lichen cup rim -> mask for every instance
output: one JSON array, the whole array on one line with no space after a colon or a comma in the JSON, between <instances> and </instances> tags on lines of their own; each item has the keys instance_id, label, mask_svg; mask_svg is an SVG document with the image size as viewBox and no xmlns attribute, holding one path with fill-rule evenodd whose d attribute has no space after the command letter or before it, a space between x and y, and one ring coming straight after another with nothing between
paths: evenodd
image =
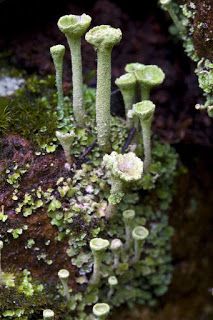
<instances>
[{"instance_id":1,"label":"lichen cup rim","mask_svg":"<svg viewBox=\"0 0 213 320\"><path fill-rule=\"evenodd\" d=\"M58 274L59 278L63 279L67 279L68 278L70 274L68 270L66 269L62 269L58 271Z\"/></svg>"},{"instance_id":2,"label":"lichen cup rim","mask_svg":"<svg viewBox=\"0 0 213 320\"><path fill-rule=\"evenodd\" d=\"M145 84L151 86L155 86L159 85L163 82L165 78L165 74L161 68L155 65L146 65L148 66L144 66L144 68L140 70L135 71L135 75L137 80L143 84Z\"/></svg>"},{"instance_id":3,"label":"lichen cup rim","mask_svg":"<svg viewBox=\"0 0 213 320\"><path fill-rule=\"evenodd\" d=\"M132 232L132 235L135 240L143 240L147 238L149 234L148 228L147 230L144 226L138 226L134 228Z\"/></svg>"},{"instance_id":4,"label":"lichen cup rim","mask_svg":"<svg viewBox=\"0 0 213 320\"><path fill-rule=\"evenodd\" d=\"M50 47L50 51L52 55L64 54L65 52L65 46L60 44L56 44L58 45L52 45L54 46Z\"/></svg>"},{"instance_id":5,"label":"lichen cup rim","mask_svg":"<svg viewBox=\"0 0 213 320\"><path fill-rule=\"evenodd\" d=\"M145 66L145 65L141 63L136 62L134 63L130 63L125 66L125 71L128 73L132 73L138 70L142 70Z\"/></svg>"},{"instance_id":6,"label":"lichen cup rim","mask_svg":"<svg viewBox=\"0 0 213 320\"><path fill-rule=\"evenodd\" d=\"M111 48L115 45L119 43L122 37L122 33L120 29L118 28L114 28L109 25L101 25L93 28L88 31L85 36L86 41L90 43L92 45L97 49L101 49Z\"/></svg>"},{"instance_id":7,"label":"lichen cup rim","mask_svg":"<svg viewBox=\"0 0 213 320\"><path fill-rule=\"evenodd\" d=\"M106 239L98 238L94 238L90 240L90 246L91 250L96 251L101 251L106 250L109 246L110 244L108 240Z\"/></svg>"},{"instance_id":8,"label":"lichen cup rim","mask_svg":"<svg viewBox=\"0 0 213 320\"><path fill-rule=\"evenodd\" d=\"M135 216L135 211L133 209L130 209L123 211L123 218L126 220L132 220Z\"/></svg>"},{"instance_id":9,"label":"lichen cup rim","mask_svg":"<svg viewBox=\"0 0 213 320\"><path fill-rule=\"evenodd\" d=\"M133 105L133 109L131 110L134 115L136 115L143 120L147 120L151 118L152 117L155 110L155 105L152 101L148 100L144 100L140 102Z\"/></svg>"},{"instance_id":10,"label":"lichen cup rim","mask_svg":"<svg viewBox=\"0 0 213 320\"><path fill-rule=\"evenodd\" d=\"M66 34L71 34L74 36L82 36L86 31L90 25L91 21L91 17L90 16L86 14L79 15L75 15L69 14L71 15L65 15L59 18L57 25L61 31L62 32Z\"/></svg>"},{"instance_id":11,"label":"lichen cup rim","mask_svg":"<svg viewBox=\"0 0 213 320\"><path fill-rule=\"evenodd\" d=\"M110 308L108 304L104 303L98 303L94 305L93 308L93 312L95 315L101 317L99 316L104 316L108 314L110 310Z\"/></svg>"},{"instance_id":12,"label":"lichen cup rim","mask_svg":"<svg viewBox=\"0 0 213 320\"><path fill-rule=\"evenodd\" d=\"M135 86L135 85L137 81L135 75L132 73L127 73L120 76L120 77L115 80L115 84L119 87L125 89L127 89L133 86Z\"/></svg>"}]
</instances>

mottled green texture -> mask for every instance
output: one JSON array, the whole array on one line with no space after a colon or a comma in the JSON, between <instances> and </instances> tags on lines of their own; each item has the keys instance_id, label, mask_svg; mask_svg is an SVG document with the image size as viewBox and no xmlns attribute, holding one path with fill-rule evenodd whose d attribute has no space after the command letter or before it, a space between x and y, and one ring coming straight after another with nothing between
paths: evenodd
<instances>
[{"instance_id":1,"label":"mottled green texture","mask_svg":"<svg viewBox=\"0 0 213 320\"><path fill-rule=\"evenodd\" d=\"M158 66L154 65L146 65L148 66L144 66L141 70L136 70L135 72L135 76L137 80L140 85L141 89L141 100L149 100L150 98L150 93L151 89L159 85L164 81L165 75L163 71Z\"/></svg>"},{"instance_id":2,"label":"mottled green texture","mask_svg":"<svg viewBox=\"0 0 213 320\"><path fill-rule=\"evenodd\" d=\"M74 131L68 132L69 133L65 133L58 131L56 131L56 136L58 139L60 143L63 148L65 155L67 163L70 165L72 164L72 158L70 152L71 154L71 147L75 138L75 134Z\"/></svg>"},{"instance_id":3,"label":"mottled green texture","mask_svg":"<svg viewBox=\"0 0 213 320\"><path fill-rule=\"evenodd\" d=\"M96 102L96 115L97 135L98 143L101 149L106 152L110 152L111 148L110 124L111 122L110 108L111 88L111 53L113 46L119 43L121 39L122 35L120 29L116 29L106 25L95 27L88 32L87 33L85 39L91 44L92 44L97 51L97 79Z\"/></svg>"},{"instance_id":4,"label":"mottled green texture","mask_svg":"<svg viewBox=\"0 0 213 320\"><path fill-rule=\"evenodd\" d=\"M127 121L127 125L130 129L132 126L132 121L131 119L127 117L128 111L131 110L133 105L136 101L136 78L134 74L132 73L127 73L116 79L115 83L119 88L122 94L125 107L125 112Z\"/></svg>"},{"instance_id":5,"label":"mottled green texture","mask_svg":"<svg viewBox=\"0 0 213 320\"><path fill-rule=\"evenodd\" d=\"M58 100L57 105L58 116L61 120L64 116L64 104L63 85L63 62L65 50L65 47L62 45L55 45L50 48L50 52L53 59L54 64L56 73L56 84Z\"/></svg>"},{"instance_id":6,"label":"mottled green texture","mask_svg":"<svg viewBox=\"0 0 213 320\"><path fill-rule=\"evenodd\" d=\"M81 45L81 37L86 31L89 27L91 22L91 17L84 14L80 16L72 15L67 15L60 18L58 22L58 26L60 30L64 33L67 39L70 49L71 53L72 73L73 95L73 104L74 116L76 121L79 126L83 126L84 122L85 113L83 103L83 83L82 68Z\"/></svg>"}]
</instances>

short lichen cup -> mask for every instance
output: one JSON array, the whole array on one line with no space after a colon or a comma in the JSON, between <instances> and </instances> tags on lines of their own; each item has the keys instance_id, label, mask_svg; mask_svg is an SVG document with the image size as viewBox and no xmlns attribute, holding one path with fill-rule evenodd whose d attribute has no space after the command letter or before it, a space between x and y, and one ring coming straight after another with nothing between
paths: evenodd
<instances>
[{"instance_id":1,"label":"short lichen cup","mask_svg":"<svg viewBox=\"0 0 213 320\"><path fill-rule=\"evenodd\" d=\"M50 320L54 319L54 311L50 309L46 309L44 310L43 311L43 320Z\"/></svg>"},{"instance_id":2,"label":"short lichen cup","mask_svg":"<svg viewBox=\"0 0 213 320\"><path fill-rule=\"evenodd\" d=\"M114 259L113 265L113 269L116 269L119 265L120 256L123 245L122 241L119 239L113 239L111 242L110 248L113 254L113 261Z\"/></svg>"},{"instance_id":3,"label":"short lichen cup","mask_svg":"<svg viewBox=\"0 0 213 320\"><path fill-rule=\"evenodd\" d=\"M98 303L93 306L93 313L97 319L101 320L105 320L108 315L110 311L110 306L108 304L104 303Z\"/></svg>"},{"instance_id":4,"label":"short lichen cup","mask_svg":"<svg viewBox=\"0 0 213 320\"><path fill-rule=\"evenodd\" d=\"M149 100L150 98L150 93L151 89L159 85L164 81L165 77L165 75L161 68L155 65L148 65L143 67L143 69L135 71L135 75L137 80L140 85L141 89L141 99L144 100Z\"/></svg>"},{"instance_id":5,"label":"short lichen cup","mask_svg":"<svg viewBox=\"0 0 213 320\"><path fill-rule=\"evenodd\" d=\"M58 100L57 103L57 111L59 119L63 119L64 115L64 105L63 86L63 60L65 51L65 47L62 45L55 45L50 48L50 52L54 63L56 75L56 84Z\"/></svg>"},{"instance_id":6,"label":"short lichen cup","mask_svg":"<svg viewBox=\"0 0 213 320\"><path fill-rule=\"evenodd\" d=\"M97 135L98 143L101 149L105 152L110 152L111 148L110 137L110 122L111 118L110 111L111 89L111 52L113 47L121 41L122 34L120 29L113 28L108 25L102 25L93 28L87 32L85 37L87 42L89 42L97 51L97 79L96 102L96 113Z\"/></svg>"},{"instance_id":7,"label":"short lichen cup","mask_svg":"<svg viewBox=\"0 0 213 320\"><path fill-rule=\"evenodd\" d=\"M100 280L101 272L101 264L104 257L104 254L110 244L108 240L100 238L95 238L90 241L90 248L93 254L94 260L93 268L93 272L90 282L93 285L98 285Z\"/></svg>"},{"instance_id":8,"label":"short lichen cup","mask_svg":"<svg viewBox=\"0 0 213 320\"><path fill-rule=\"evenodd\" d=\"M70 274L68 270L66 269L61 269L60 271L59 269L58 276L62 284L63 288L63 294L66 298L68 302L70 300L70 296L68 282L69 276Z\"/></svg>"},{"instance_id":9,"label":"short lichen cup","mask_svg":"<svg viewBox=\"0 0 213 320\"><path fill-rule=\"evenodd\" d=\"M130 129L131 128L133 124L131 119L127 117L128 111L132 109L133 104L135 103L136 97L136 85L137 83L135 75L132 73L128 73L121 76L117 79L116 79L115 83L119 88L122 94L123 99L125 108L125 112L127 121L127 125Z\"/></svg>"},{"instance_id":10,"label":"short lichen cup","mask_svg":"<svg viewBox=\"0 0 213 320\"><path fill-rule=\"evenodd\" d=\"M132 232L132 236L134 240L134 256L133 261L134 263L138 262L140 258L143 245L145 239L148 237L149 233L149 232L145 227L141 226L138 226L134 228Z\"/></svg>"},{"instance_id":11,"label":"short lichen cup","mask_svg":"<svg viewBox=\"0 0 213 320\"><path fill-rule=\"evenodd\" d=\"M110 205L111 205L111 209L115 209L115 207L121 200L124 195L124 186L128 187L128 185L141 179L143 172L143 163L140 158L135 155L135 153L131 152L124 154L119 154L114 151L109 155L104 155L102 165L107 169L107 173L109 177L111 188L110 192L110 196L108 200ZM110 218L113 214L115 210L108 210L107 214L107 218Z\"/></svg>"},{"instance_id":12,"label":"short lichen cup","mask_svg":"<svg viewBox=\"0 0 213 320\"><path fill-rule=\"evenodd\" d=\"M123 213L123 219L125 226L125 249L129 250L131 242L131 238L132 222L134 221L135 217L135 211L130 209L129 210L125 210Z\"/></svg>"},{"instance_id":13,"label":"short lichen cup","mask_svg":"<svg viewBox=\"0 0 213 320\"><path fill-rule=\"evenodd\" d=\"M81 39L82 35L86 32L90 25L91 21L91 17L85 14L79 15L81 16L75 15L66 15L61 17L58 21L58 26L60 30L64 33L67 39L70 48L71 54L72 72L73 94L73 108L74 116L76 121L79 126L83 126L85 118L85 113L83 105L83 84L82 67L81 44Z\"/></svg>"},{"instance_id":14,"label":"short lichen cup","mask_svg":"<svg viewBox=\"0 0 213 320\"><path fill-rule=\"evenodd\" d=\"M64 133L60 131L56 131L56 136L58 139L64 151L65 156L66 160L66 168L70 169L71 164L72 166L73 160L71 156L70 151L70 150L75 137L75 135L74 131L69 131L71 132Z\"/></svg>"},{"instance_id":15,"label":"short lichen cup","mask_svg":"<svg viewBox=\"0 0 213 320\"><path fill-rule=\"evenodd\" d=\"M142 130L142 135L144 150L144 171L146 172L148 169L151 163L151 127L154 113L155 109L155 105L150 101L149 100L145 100L143 101L133 105L133 110L129 111L128 116L133 117L135 117L134 116L138 118L141 124Z\"/></svg>"}]
</instances>

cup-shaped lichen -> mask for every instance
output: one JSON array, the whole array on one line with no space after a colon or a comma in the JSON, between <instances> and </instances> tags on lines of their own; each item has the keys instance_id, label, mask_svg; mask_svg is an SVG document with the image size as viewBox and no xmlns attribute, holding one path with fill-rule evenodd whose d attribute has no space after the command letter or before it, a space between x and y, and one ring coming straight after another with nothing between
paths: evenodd
<instances>
[{"instance_id":1,"label":"cup-shaped lichen","mask_svg":"<svg viewBox=\"0 0 213 320\"><path fill-rule=\"evenodd\" d=\"M144 241L148 236L149 235L149 231L144 227L142 226L138 226L134 228L132 232L132 236L134 240L134 257L133 261L134 263L138 261L139 261L141 254L142 249Z\"/></svg>"},{"instance_id":2,"label":"cup-shaped lichen","mask_svg":"<svg viewBox=\"0 0 213 320\"><path fill-rule=\"evenodd\" d=\"M121 30L113 28L108 25L102 25L93 28L86 33L86 39L97 51L97 79L96 102L96 121L97 127L98 143L101 149L106 152L110 152L111 148L110 139L110 117L111 119L110 110L111 88L111 53L113 46L119 43L121 39L122 35Z\"/></svg>"},{"instance_id":3,"label":"cup-shaped lichen","mask_svg":"<svg viewBox=\"0 0 213 320\"><path fill-rule=\"evenodd\" d=\"M68 302L70 299L70 295L68 283L69 275L70 275L68 270L64 269L61 269L60 271L59 269L58 276L62 284L63 288L63 294L66 298Z\"/></svg>"},{"instance_id":4,"label":"cup-shaped lichen","mask_svg":"<svg viewBox=\"0 0 213 320\"><path fill-rule=\"evenodd\" d=\"M109 246L109 241L105 239L99 238L95 238L90 241L90 248L93 254L94 260L93 269L93 273L91 278L90 283L97 286L100 280L101 270L101 264L103 260L105 251L106 251Z\"/></svg>"},{"instance_id":5,"label":"cup-shaped lichen","mask_svg":"<svg viewBox=\"0 0 213 320\"><path fill-rule=\"evenodd\" d=\"M110 248L113 253L113 260L114 260L113 264L113 268L116 269L118 267L119 263L121 250L123 246L122 241L119 239L113 239L111 242Z\"/></svg>"},{"instance_id":6,"label":"cup-shaped lichen","mask_svg":"<svg viewBox=\"0 0 213 320\"><path fill-rule=\"evenodd\" d=\"M128 249L129 249L131 241L131 235L132 223L135 217L135 211L130 209L131 210L125 210L123 213L123 218L125 226L125 248Z\"/></svg>"},{"instance_id":7,"label":"cup-shaped lichen","mask_svg":"<svg viewBox=\"0 0 213 320\"><path fill-rule=\"evenodd\" d=\"M43 311L43 320L53 320L54 318L54 311L50 309L46 309L44 310Z\"/></svg>"},{"instance_id":8,"label":"cup-shaped lichen","mask_svg":"<svg viewBox=\"0 0 213 320\"><path fill-rule=\"evenodd\" d=\"M134 73L128 73L121 76L117 79L116 79L115 83L119 88L122 94L125 107L125 111L127 122L128 127L131 127L132 125L132 121L131 119L127 117L128 111L133 108L132 107L135 102L136 98L136 86L137 82Z\"/></svg>"},{"instance_id":9,"label":"cup-shaped lichen","mask_svg":"<svg viewBox=\"0 0 213 320\"><path fill-rule=\"evenodd\" d=\"M108 299L110 299L114 292L114 288L118 285L118 280L116 276L111 276L108 278L108 282L110 289L107 296L108 296Z\"/></svg>"},{"instance_id":10,"label":"cup-shaped lichen","mask_svg":"<svg viewBox=\"0 0 213 320\"><path fill-rule=\"evenodd\" d=\"M54 63L56 75L56 84L58 100L57 105L57 112L60 120L61 119L62 119L64 115L64 105L63 86L63 60L65 51L65 47L62 45L55 45L50 48L50 52Z\"/></svg>"},{"instance_id":11,"label":"cup-shaped lichen","mask_svg":"<svg viewBox=\"0 0 213 320\"><path fill-rule=\"evenodd\" d=\"M143 67L143 69L135 71L135 75L137 80L140 85L141 89L141 99L144 100L149 100L150 98L150 90L154 87L158 86L159 85L164 81L165 75L161 68L155 65L148 65Z\"/></svg>"},{"instance_id":12,"label":"cup-shaped lichen","mask_svg":"<svg viewBox=\"0 0 213 320\"><path fill-rule=\"evenodd\" d=\"M75 135L74 131L71 131L67 133L59 132L61 131L56 131L56 136L58 139L64 151L65 157L68 165L68 169L72 163L73 162L72 159L70 152L71 147L75 137Z\"/></svg>"},{"instance_id":13,"label":"cup-shaped lichen","mask_svg":"<svg viewBox=\"0 0 213 320\"><path fill-rule=\"evenodd\" d=\"M93 314L98 318L96 319L102 320L106 319L106 318L110 311L110 306L108 304L104 303L98 303L93 306Z\"/></svg>"},{"instance_id":14,"label":"cup-shaped lichen","mask_svg":"<svg viewBox=\"0 0 213 320\"><path fill-rule=\"evenodd\" d=\"M72 73L73 95L73 110L75 119L78 125L83 126L84 122L85 113L83 105L83 86L82 67L81 44L81 39L82 35L86 32L90 25L91 21L91 17L85 14L80 15L82 16L74 15L66 15L61 17L58 22L58 26L60 30L64 33L67 39L70 49L71 53Z\"/></svg>"},{"instance_id":15,"label":"cup-shaped lichen","mask_svg":"<svg viewBox=\"0 0 213 320\"><path fill-rule=\"evenodd\" d=\"M102 164L106 168L109 176L111 188L110 192L110 196L108 200L113 207L117 205L121 200L124 195L123 190L124 185L127 185L132 182L140 180L142 176L143 170L143 163L140 158L135 155L135 153L131 152L124 154L119 154L114 151L109 155L104 155ZM107 214L107 218L112 217L113 211L108 210Z\"/></svg>"},{"instance_id":16,"label":"cup-shaped lichen","mask_svg":"<svg viewBox=\"0 0 213 320\"><path fill-rule=\"evenodd\" d=\"M144 150L144 171L146 172L148 169L151 162L151 129L152 121L155 109L155 105L150 101L148 100L144 100L146 101L143 101L133 105L133 108L128 114L129 117L135 116L139 118L141 124L142 130L142 134Z\"/></svg>"}]
</instances>

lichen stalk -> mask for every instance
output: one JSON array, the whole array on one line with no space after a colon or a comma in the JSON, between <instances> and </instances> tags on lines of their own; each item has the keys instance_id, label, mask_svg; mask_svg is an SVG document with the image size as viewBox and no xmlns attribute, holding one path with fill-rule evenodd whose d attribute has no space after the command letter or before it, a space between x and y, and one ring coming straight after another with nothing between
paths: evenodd
<instances>
[{"instance_id":1,"label":"lichen stalk","mask_svg":"<svg viewBox=\"0 0 213 320\"><path fill-rule=\"evenodd\" d=\"M79 38L67 38L67 39L70 49L71 54L72 72L73 95L73 109L74 117L76 121L79 126L83 126L84 125L84 121L85 113L83 105L83 84L82 67L81 46L81 39Z\"/></svg>"},{"instance_id":2,"label":"lichen stalk","mask_svg":"<svg viewBox=\"0 0 213 320\"><path fill-rule=\"evenodd\" d=\"M4 245L3 241L0 240L0 285L1 285L3 281L2 278L2 271L1 258L2 250Z\"/></svg>"},{"instance_id":3,"label":"lichen stalk","mask_svg":"<svg viewBox=\"0 0 213 320\"><path fill-rule=\"evenodd\" d=\"M97 54L98 58L97 63L97 82L96 105L96 115L97 133L97 137L98 143L101 149L105 152L110 152L111 148L110 137L110 120L111 116L110 112L111 90L111 50L109 49L107 50L98 50Z\"/></svg>"},{"instance_id":4,"label":"lichen stalk","mask_svg":"<svg viewBox=\"0 0 213 320\"><path fill-rule=\"evenodd\" d=\"M64 103L63 84L63 62L65 50L65 47L61 45L58 45L51 47L50 50L53 60L55 68L56 75L55 82L56 80L57 96L57 111L59 118L59 119L63 119L64 115Z\"/></svg>"},{"instance_id":5,"label":"lichen stalk","mask_svg":"<svg viewBox=\"0 0 213 320\"><path fill-rule=\"evenodd\" d=\"M151 163L151 121L143 121L141 122L142 132L143 139L144 155L144 171L146 172L148 169Z\"/></svg>"},{"instance_id":6,"label":"lichen stalk","mask_svg":"<svg viewBox=\"0 0 213 320\"><path fill-rule=\"evenodd\" d=\"M69 271L65 269L61 269L58 273L58 275L63 287L63 294L66 298L68 302L70 299L70 295L68 283L69 275Z\"/></svg>"}]
</instances>

